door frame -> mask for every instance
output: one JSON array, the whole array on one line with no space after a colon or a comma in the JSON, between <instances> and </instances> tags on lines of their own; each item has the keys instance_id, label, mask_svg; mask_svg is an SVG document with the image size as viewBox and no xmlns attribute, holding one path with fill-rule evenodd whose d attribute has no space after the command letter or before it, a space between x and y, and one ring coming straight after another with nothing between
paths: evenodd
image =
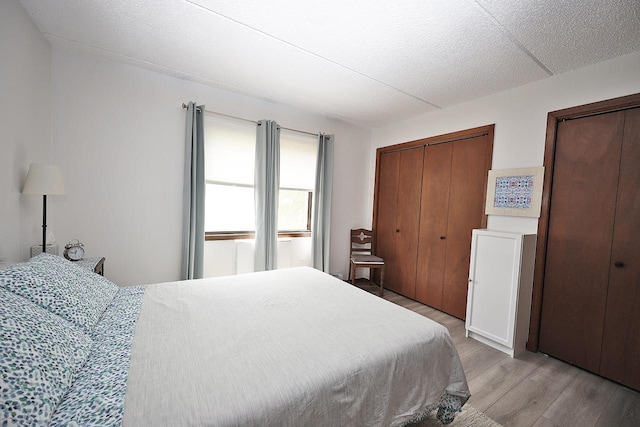
<instances>
[{"instance_id":1,"label":"door frame","mask_svg":"<svg viewBox=\"0 0 640 427\"><path fill-rule=\"evenodd\" d=\"M541 212L538 223L537 243L532 294L532 300L529 331L526 349L536 353L539 348L539 341L544 283L548 234L549 216L551 204L553 170L558 122L566 120L607 113L640 107L640 93L625 96L555 111L548 113L544 157L544 180L542 194L542 203Z\"/></svg>"}]
</instances>

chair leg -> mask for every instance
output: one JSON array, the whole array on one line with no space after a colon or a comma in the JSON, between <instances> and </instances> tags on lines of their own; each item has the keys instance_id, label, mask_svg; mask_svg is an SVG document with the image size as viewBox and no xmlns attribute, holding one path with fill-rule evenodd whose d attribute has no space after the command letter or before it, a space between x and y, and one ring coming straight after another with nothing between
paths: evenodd
<instances>
[{"instance_id":1,"label":"chair leg","mask_svg":"<svg viewBox=\"0 0 640 427\"><path fill-rule=\"evenodd\" d=\"M355 273L356 267L355 269L355 264L352 263L351 266L350 272L351 284L354 285L355 285Z\"/></svg>"},{"instance_id":2,"label":"chair leg","mask_svg":"<svg viewBox=\"0 0 640 427\"><path fill-rule=\"evenodd\" d=\"M380 285L379 296L382 297L383 297L384 293L384 273L385 269L384 264L381 269L380 281Z\"/></svg>"}]
</instances>

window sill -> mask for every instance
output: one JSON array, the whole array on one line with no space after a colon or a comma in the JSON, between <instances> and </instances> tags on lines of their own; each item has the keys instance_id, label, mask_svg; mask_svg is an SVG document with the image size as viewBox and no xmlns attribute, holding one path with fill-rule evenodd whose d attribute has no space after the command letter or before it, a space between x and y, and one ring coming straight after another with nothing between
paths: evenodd
<instances>
[{"instance_id":1,"label":"window sill","mask_svg":"<svg viewBox=\"0 0 640 427\"><path fill-rule=\"evenodd\" d=\"M230 240L251 239L255 239L255 233L237 232L231 232L227 233L221 232L206 232L205 235L205 241ZM289 232L278 232L278 238L293 237L291 238L300 237L311 237L311 231L293 231Z\"/></svg>"}]
</instances>

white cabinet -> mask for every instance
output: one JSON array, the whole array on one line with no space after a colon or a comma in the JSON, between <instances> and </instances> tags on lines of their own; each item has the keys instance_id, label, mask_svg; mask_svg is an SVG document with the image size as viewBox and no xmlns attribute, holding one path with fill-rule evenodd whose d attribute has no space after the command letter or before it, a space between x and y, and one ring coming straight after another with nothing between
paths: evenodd
<instances>
[{"instance_id":1,"label":"white cabinet","mask_svg":"<svg viewBox=\"0 0 640 427\"><path fill-rule=\"evenodd\" d=\"M513 357L525 349L528 333L535 255L536 235L482 229L472 231L472 238L466 320L466 336L476 339Z\"/></svg>"}]
</instances>

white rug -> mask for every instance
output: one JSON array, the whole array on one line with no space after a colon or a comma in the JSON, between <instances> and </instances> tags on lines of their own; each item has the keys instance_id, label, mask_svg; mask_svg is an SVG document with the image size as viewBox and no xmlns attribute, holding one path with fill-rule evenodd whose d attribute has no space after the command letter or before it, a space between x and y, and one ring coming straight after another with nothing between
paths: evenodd
<instances>
[{"instance_id":1,"label":"white rug","mask_svg":"<svg viewBox=\"0 0 640 427\"><path fill-rule=\"evenodd\" d=\"M468 404L463 406L462 410L451 424L448 424L449 427L502 427L502 426ZM434 418L430 418L415 425L415 427L443 427L442 423Z\"/></svg>"}]
</instances>

